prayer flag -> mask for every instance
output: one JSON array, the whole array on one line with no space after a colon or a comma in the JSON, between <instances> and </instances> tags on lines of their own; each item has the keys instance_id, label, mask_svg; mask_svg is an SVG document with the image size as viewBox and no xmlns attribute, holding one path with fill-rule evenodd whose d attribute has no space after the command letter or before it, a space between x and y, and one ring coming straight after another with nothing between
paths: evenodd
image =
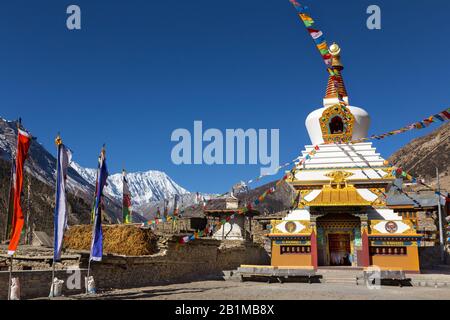
<instances>
[{"instance_id":1,"label":"prayer flag","mask_svg":"<svg viewBox=\"0 0 450 320\"><path fill-rule=\"evenodd\" d=\"M29 148L31 143L31 135L28 133L18 128L18 136L16 154L15 176L14 183L13 213L12 217L11 232L11 237L10 242L8 248L8 255L13 255L17 249L20 239L20 237L24 223L24 217L21 205L21 197L23 185L23 174L24 164L27 157Z\"/></svg>"},{"instance_id":2,"label":"prayer flag","mask_svg":"<svg viewBox=\"0 0 450 320\"><path fill-rule=\"evenodd\" d=\"M123 191L122 207L123 219L123 224L127 224L132 222L132 217L131 198L131 193L128 186L128 182L126 178L126 173L124 169L122 173ZM159 207L158 210L159 212Z\"/></svg>"},{"instance_id":3,"label":"prayer flag","mask_svg":"<svg viewBox=\"0 0 450 320\"><path fill-rule=\"evenodd\" d=\"M107 168L106 163L105 149L103 147L99 159L99 166L97 184L97 190L95 199L94 214L93 234L90 257L90 260L98 261L102 261L103 249L102 219L102 193L107 181L108 176L108 172Z\"/></svg>"},{"instance_id":4,"label":"prayer flag","mask_svg":"<svg viewBox=\"0 0 450 320\"><path fill-rule=\"evenodd\" d=\"M66 196L66 184L68 167L71 161L71 152L62 142L59 136L56 140L57 148L57 161L56 184L55 206L54 217L54 261L60 261L64 232L67 228L67 222L68 214Z\"/></svg>"}]
</instances>

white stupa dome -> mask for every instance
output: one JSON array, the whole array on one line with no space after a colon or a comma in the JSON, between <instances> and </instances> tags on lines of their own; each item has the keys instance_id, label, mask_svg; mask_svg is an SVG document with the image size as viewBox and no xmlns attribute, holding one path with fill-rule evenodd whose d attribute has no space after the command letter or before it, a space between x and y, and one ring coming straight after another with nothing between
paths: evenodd
<instances>
[{"instance_id":1,"label":"white stupa dome","mask_svg":"<svg viewBox=\"0 0 450 320\"><path fill-rule=\"evenodd\" d=\"M320 121L325 111L331 107L324 107L315 110L308 115L305 122L306 127L312 144L316 145L325 143L322 128ZM351 140L354 140L362 138L367 137L370 124L370 117L368 113L363 109L358 107L352 106L347 106L347 108L354 118L353 129L351 135Z\"/></svg>"},{"instance_id":2,"label":"white stupa dome","mask_svg":"<svg viewBox=\"0 0 450 320\"><path fill-rule=\"evenodd\" d=\"M308 116L305 122L310 139L313 145L337 142L346 142L362 138L367 137L370 124L370 116L364 109L349 105L348 95L345 86L341 73L344 68L340 60L340 54L341 50L337 44L333 44L330 48L332 59L331 63L335 74L329 76L326 92L323 101L324 107L313 111ZM346 103L346 107L341 107L339 97Z\"/></svg>"}]
</instances>

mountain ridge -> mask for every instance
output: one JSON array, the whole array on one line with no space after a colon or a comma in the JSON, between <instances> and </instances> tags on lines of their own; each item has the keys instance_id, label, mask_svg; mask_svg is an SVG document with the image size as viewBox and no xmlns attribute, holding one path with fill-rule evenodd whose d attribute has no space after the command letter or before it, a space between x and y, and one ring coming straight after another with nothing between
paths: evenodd
<instances>
[{"instance_id":1,"label":"mountain ridge","mask_svg":"<svg viewBox=\"0 0 450 320\"><path fill-rule=\"evenodd\" d=\"M165 198L170 198L177 194L188 194L189 192L174 182L166 173L154 170L141 173L129 173L128 178L131 191L136 195L134 202L135 206L133 218L134 222L141 222L146 220L140 215L140 206ZM78 214L89 219L80 218L79 221L89 221L91 213L91 207L95 191L95 181L96 169L84 168L73 161L68 171L68 193L73 195L87 204ZM29 174L50 188L43 188L48 192L54 188L54 182L56 175L56 159L44 146L34 138L30 144L29 156L25 164L25 172ZM120 223L122 218L122 201L121 196L122 184L121 173L110 175L104 194L105 221L111 223ZM5 120L0 117L0 158L3 162L5 168L10 166L13 151L16 147L17 127L15 122ZM47 194L47 203L49 208L54 205L54 195ZM140 185L134 185L133 181L137 175ZM9 181L2 181L9 186ZM147 181L152 179L156 181Z\"/></svg>"},{"instance_id":2,"label":"mountain ridge","mask_svg":"<svg viewBox=\"0 0 450 320\"><path fill-rule=\"evenodd\" d=\"M440 182L442 190L450 191L450 121L443 124L430 133L412 140L395 152L389 157L389 161L397 166L401 167L412 175L423 180L435 188L437 184L436 167L439 171Z\"/></svg>"}]
</instances>

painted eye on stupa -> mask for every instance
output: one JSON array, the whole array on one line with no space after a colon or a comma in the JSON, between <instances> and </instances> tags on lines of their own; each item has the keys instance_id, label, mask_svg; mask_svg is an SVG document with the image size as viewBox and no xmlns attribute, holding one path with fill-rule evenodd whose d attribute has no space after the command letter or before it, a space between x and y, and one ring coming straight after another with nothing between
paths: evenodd
<instances>
[{"instance_id":1,"label":"painted eye on stupa","mask_svg":"<svg viewBox=\"0 0 450 320\"><path fill-rule=\"evenodd\" d=\"M302 231L305 227L304 225L297 221L283 221L276 226L276 230L277 229L283 233L298 233Z\"/></svg>"}]
</instances>

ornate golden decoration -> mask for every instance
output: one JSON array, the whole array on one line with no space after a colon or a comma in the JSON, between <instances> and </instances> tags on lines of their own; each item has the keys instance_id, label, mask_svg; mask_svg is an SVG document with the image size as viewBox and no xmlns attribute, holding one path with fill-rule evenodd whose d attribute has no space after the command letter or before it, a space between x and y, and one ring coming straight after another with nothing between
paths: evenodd
<instances>
[{"instance_id":1,"label":"ornate golden decoration","mask_svg":"<svg viewBox=\"0 0 450 320\"><path fill-rule=\"evenodd\" d=\"M335 67L343 67L343 66L340 59L341 59L340 55L341 51L341 49L338 44L334 43L329 47L329 51L332 56L332 66Z\"/></svg>"},{"instance_id":2,"label":"ornate golden decoration","mask_svg":"<svg viewBox=\"0 0 450 320\"><path fill-rule=\"evenodd\" d=\"M351 141L353 132L354 121L355 121L354 117L348 108L342 107L339 103L326 109L323 113L320 119L320 124L323 138L325 143L334 143L347 142ZM332 119L336 116L341 118L343 125L343 129L341 133L336 133L332 134L330 130L330 123Z\"/></svg>"},{"instance_id":3,"label":"ornate golden decoration","mask_svg":"<svg viewBox=\"0 0 450 320\"><path fill-rule=\"evenodd\" d=\"M347 178L353 175L353 173L339 170L324 174L331 179L329 185L323 185L321 192L315 199L310 202L303 200L302 204L309 206L367 206L371 205L371 202L366 200L358 193L356 188L352 185L347 184Z\"/></svg>"},{"instance_id":4,"label":"ornate golden decoration","mask_svg":"<svg viewBox=\"0 0 450 320\"><path fill-rule=\"evenodd\" d=\"M313 191L314 190L300 190L300 200L297 207L301 209L303 209L306 205L307 203L305 199L303 198L305 197Z\"/></svg>"},{"instance_id":5,"label":"ornate golden decoration","mask_svg":"<svg viewBox=\"0 0 450 320\"><path fill-rule=\"evenodd\" d=\"M362 197L358 193L356 188L352 185L347 185L344 187L334 187L330 185L324 185L320 194L312 201L307 203L308 206L320 207L333 206L370 206L371 202L366 200Z\"/></svg>"},{"instance_id":6,"label":"ornate golden decoration","mask_svg":"<svg viewBox=\"0 0 450 320\"><path fill-rule=\"evenodd\" d=\"M385 193L385 188L369 188L368 190L373 193L377 195L377 199L375 199L372 203L373 206L386 206L386 201L384 193Z\"/></svg>"},{"instance_id":7,"label":"ornate golden decoration","mask_svg":"<svg viewBox=\"0 0 450 320\"><path fill-rule=\"evenodd\" d=\"M347 178L355 174L352 174L354 173L343 171L334 171L324 175L330 178L331 178L330 185L330 186L335 185L339 188L341 188L341 185L344 184L347 186L347 181L346 183Z\"/></svg>"},{"instance_id":8,"label":"ornate golden decoration","mask_svg":"<svg viewBox=\"0 0 450 320\"><path fill-rule=\"evenodd\" d=\"M383 179L393 179L397 178L392 174L393 169L391 168L385 168L381 170L387 173L387 175L383 176Z\"/></svg>"},{"instance_id":9,"label":"ornate golden decoration","mask_svg":"<svg viewBox=\"0 0 450 320\"><path fill-rule=\"evenodd\" d=\"M55 143L57 147L58 146L62 144L62 140L59 134L58 135L55 139Z\"/></svg>"}]
</instances>

